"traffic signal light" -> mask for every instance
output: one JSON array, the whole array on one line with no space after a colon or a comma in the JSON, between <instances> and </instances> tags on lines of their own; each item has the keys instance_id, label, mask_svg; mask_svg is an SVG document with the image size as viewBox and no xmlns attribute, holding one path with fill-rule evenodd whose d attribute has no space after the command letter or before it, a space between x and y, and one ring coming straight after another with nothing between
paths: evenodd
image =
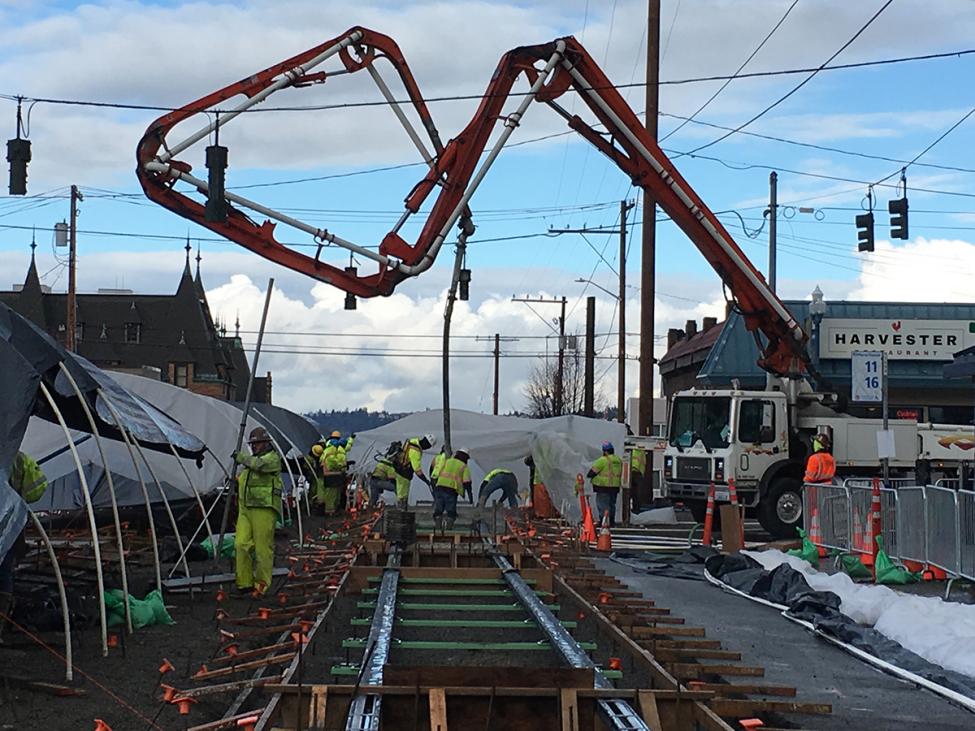
<instances>
[{"instance_id":1,"label":"traffic signal light","mask_svg":"<svg viewBox=\"0 0 975 731\"><path fill-rule=\"evenodd\" d=\"M471 279L471 270L463 267L460 271L458 282L459 284L459 298L461 301L465 301L469 300L469 286Z\"/></svg>"},{"instance_id":2,"label":"traffic signal light","mask_svg":"<svg viewBox=\"0 0 975 731\"><path fill-rule=\"evenodd\" d=\"M858 252L874 252L874 217L872 212L855 216L858 238Z\"/></svg>"},{"instance_id":3,"label":"traffic signal light","mask_svg":"<svg viewBox=\"0 0 975 731\"><path fill-rule=\"evenodd\" d=\"M205 213L205 220L209 222L227 222L228 208L225 196L225 171L227 166L228 148L220 145L211 145L206 148L206 166L208 170L208 189Z\"/></svg>"},{"instance_id":4,"label":"traffic signal light","mask_svg":"<svg viewBox=\"0 0 975 731\"><path fill-rule=\"evenodd\" d=\"M890 235L892 239L901 239L906 240L909 238L908 231L908 200L905 194L905 197L888 201L888 210L891 215L890 220Z\"/></svg>"},{"instance_id":5,"label":"traffic signal light","mask_svg":"<svg viewBox=\"0 0 975 731\"><path fill-rule=\"evenodd\" d=\"M10 163L9 178L9 194L14 195L27 195L27 170L31 157L31 145L29 140L19 138L7 140L7 152L6 159Z\"/></svg>"}]
</instances>

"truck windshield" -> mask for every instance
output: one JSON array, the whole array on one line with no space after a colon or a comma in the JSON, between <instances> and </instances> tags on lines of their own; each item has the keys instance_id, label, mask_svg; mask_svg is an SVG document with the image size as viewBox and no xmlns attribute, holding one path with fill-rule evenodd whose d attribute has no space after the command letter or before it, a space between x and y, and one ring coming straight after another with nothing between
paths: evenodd
<instances>
[{"instance_id":1,"label":"truck windshield","mask_svg":"<svg viewBox=\"0 0 975 731\"><path fill-rule=\"evenodd\" d=\"M707 448L727 447L729 435L730 398L710 397L681 397L674 400L669 438L671 446L691 447L699 438Z\"/></svg>"}]
</instances>

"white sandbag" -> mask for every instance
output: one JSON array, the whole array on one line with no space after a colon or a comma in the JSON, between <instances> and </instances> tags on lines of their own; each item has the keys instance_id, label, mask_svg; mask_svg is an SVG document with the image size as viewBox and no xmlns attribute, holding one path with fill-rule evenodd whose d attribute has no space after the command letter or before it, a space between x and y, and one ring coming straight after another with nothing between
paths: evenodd
<instances>
[{"instance_id":1,"label":"white sandbag","mask_svg":"<svg viewBox=\"0 0 975 731\"><path fill-rule=\"evenodd\" d=\"M637 513L631 513L630 520L630 524L634 526L661 525L662 524L677 524L677 517L674 509L671 505L665 507L647 510Z\"/></svg>"}]
</instances>

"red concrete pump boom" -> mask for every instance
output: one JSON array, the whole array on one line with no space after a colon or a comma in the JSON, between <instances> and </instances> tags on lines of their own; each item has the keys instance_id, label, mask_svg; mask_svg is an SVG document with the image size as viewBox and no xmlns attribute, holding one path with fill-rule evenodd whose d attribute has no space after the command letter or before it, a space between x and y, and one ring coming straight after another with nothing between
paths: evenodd
<instances>
[{"instance_id":1,"label":"red concrete pump boom","mask_svg":"<svg viewBox=\"0 0 975 731\"><path fill-rule=\"evenodd\" d=\"M413 77L398 47L390 38L363 28L353 28L347 33L165 115L151 124L137 147L138 177L149 199L273 261L359 296L389 295L400 281L429 269L453 226L461 220L463 235L471 234L467 203L532 102L544 102L564 118L570 126L619 167L663 209L701 251L731 293L748 329L754 333L762 354L758 364L773 374L797 377L808 368L807 335L725 229L656 144L639 119L585 49L572 37L509 51L501 59L471 122L444 146ZM331 75L367 70L429 166L429 171L406 197L403 216L375 250L351 243L324 229L314 227L228 191L229 213L225 222L206 221L205 206L174 188L178 180L186 181L206 196L208 183L191 175L191 167L174 156L210 135L217 123L213 121L179 144L167 144L166 136L175 124L242 94L248 99L219 117L220 127L280 89L325 81ZM283 246L274 238L274 225L269 219L258 225L241 210L246 208L310 234L319 247L313 258ZM385 57L396 70L433 151L428 149L379 74L375 61ZM378 264L376 273L359 275L356 269L338 267L319 259L323 248L332 244ZM417 212L435 188L439 190L415 243L409 243L399 233L404 223ZM569 91L575 92L599 122L594 127L555 101ZM530 85L514 112L502 111L522 74ZM345 69L332 72L311 70L337 55ZM485 156L490 136L498 125L504 125L497 140Z\"/></svg>"}]
</instances>

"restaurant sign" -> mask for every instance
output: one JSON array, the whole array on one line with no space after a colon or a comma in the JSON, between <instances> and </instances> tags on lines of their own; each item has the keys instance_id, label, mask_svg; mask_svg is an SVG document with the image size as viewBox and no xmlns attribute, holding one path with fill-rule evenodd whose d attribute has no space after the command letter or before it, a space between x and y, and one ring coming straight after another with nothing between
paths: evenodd
<instances>
[{"instance_id":1,"label":"restaurant sign","mask_svg":"<svg viewBox=\"0 0 975 731\"><path fill-rule=\"evenodd\" d=\"M884 351L890 360L926 360L951 361L954 353L975 344L975 322L964 320L853 319L837 318L826 318L821 323L819 333L820 359L850 359L853 352L864 350Z\"/></svg>"}]
</instances>

